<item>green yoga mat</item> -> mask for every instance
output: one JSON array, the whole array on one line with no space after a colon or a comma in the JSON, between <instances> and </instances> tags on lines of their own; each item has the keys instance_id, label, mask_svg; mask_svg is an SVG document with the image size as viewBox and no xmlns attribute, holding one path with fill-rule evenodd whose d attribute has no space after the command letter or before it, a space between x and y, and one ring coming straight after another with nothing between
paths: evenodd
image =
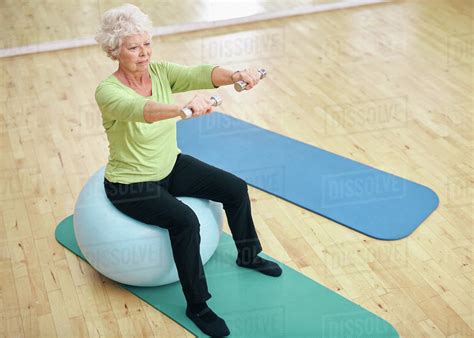
<instances>
[{"instance_id":1,"label":"green yoga mat","mask_svg":"<svg viewBox=\"0 0 474 338\"><path fill-rule=\"evenodd\" d=\"M209 290L212 296L208 303L213 310L225 320L231 332L230 337L292 337L398 337L396 330L384 320L314 281L282 263L283 275L277 278L266 276L255 271L238 267L235 263L236 249L232 237L223 233L217 250L204 267ZM137 287L120 285L157 309L199 337L206 337L185 314L185 299L179 282L157 287ZM72 215L63 220L57 227L55 233L57 241L84 260L74 236ZM262 253L263 257L274 260Z\"/></svg>"}]
</instances>

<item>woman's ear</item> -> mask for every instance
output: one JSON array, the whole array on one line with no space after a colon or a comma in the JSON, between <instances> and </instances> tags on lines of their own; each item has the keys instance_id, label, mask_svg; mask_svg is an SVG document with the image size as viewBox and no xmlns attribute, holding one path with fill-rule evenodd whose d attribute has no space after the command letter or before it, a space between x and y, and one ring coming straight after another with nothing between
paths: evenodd
<instances>
[{"instance_id":1,"label":"woman's ear","mask_svg":"<svg viewBox=\"0 0 474 338\"><path fill-rule=\"evenodd\" d=\"M114 60L118 60L118 57L113 54L113 52L114 50L109 48L108 51L108 53L111 59Z\"/></svg>"}]
</instances>

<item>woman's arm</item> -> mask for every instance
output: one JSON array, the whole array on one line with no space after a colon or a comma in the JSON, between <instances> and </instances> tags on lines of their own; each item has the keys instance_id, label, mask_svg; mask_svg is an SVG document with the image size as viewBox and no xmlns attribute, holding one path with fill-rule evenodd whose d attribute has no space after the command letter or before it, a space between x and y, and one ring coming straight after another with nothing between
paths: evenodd
<instances>
[{"instance_id":1,"label":"woman's arm","mask_svg":"<svg viewBox=\"0 0 474 338\"><path fill-rule=\"evenodd\" d=\"M248 84L245 90L249 90L258 84L260 77L260 73L255 69L245 69L241 71L233 71L225 69L218 66L213 69L211 76L212 82L216 87L233 84L238 81L243 81Z\"/></svg>"},{"instance_id":2,"label":"woman's arm","mask_svg":"<svg viewBox=\"0 0 474 338\"><path fill-rule=\"evenodd\" d=\"M238 81L244 81L248 83L246 90L249 90L255 86L259 81L260 75L256 69L237 71L230 70L217 66L212 69L211 78L212 84L216 87L233 84ZM176 117L186 118L185 114L180 110L184 107L179 105L171 104L165 104L150 100L145 105L143 111L143 115L146 122L151 123L158 121ZM212 109L210 101L199 96L195 96L186 106L192 108L196 113L197 116L205 113L209 113Z\"/></svg>"},{"instance_id":3,"label":"woman's arm","mask_svg":"<svg viewBox=\"0 0 474 338\"><path fill-rule=\"evenodd\" d=\"M213 70L211 76L212 81L214 85L214 86L218 87L235 83L235 82L240 80L239 76L239 72L236 72L216 66Z\"/></svg>"},{"instance_id":4,"label":"woman's arm","mask_svg":"<svg viewBox=\"0 0 474 338\"><path fill-rule=\"evenodd\" d=\"M186 114L182 110L183 106L172 104L164 104L151 100L149 100L145 105L143 110L143 117L146 122L150 123L180 116L183 119L187 118ZM199 94L193 97L184 107L190 108L193 112L192 116L197 116L210 113L213 108L211 100Z\"/></svg>"},{"instance_id":5,"label":"woman's arm","mask_svg":"<svg viewBox=\"0 0 474 338\"><path fill-rule=\"evenodd\" d=\"M260 78L260 74L257 69L246 69L238 71L234 71L223 68L219 66L215 66L206 64L194 66L186 66L169 62L165 62L155 65L158 67L163 67L171 89L172 93L186 92L187 91L201 89L210 89L226 85L230 85L238 81L243 81L248 84L245 90L249 90L257 84Z\"/></svg>"},{"instance_id":6,"label":"woman's arm","mask_svg":"<svg viewBox=\"0 0 474 338\"><path fill-rule=\"evenodd\" d=\"M149 100L144 107L143 115L146 122L151 123L158 121L176 117L186 118L184 114L181 110L182 106L174 104L165 104L161 103L151 100Z\"/></svg>"}]
</instances>

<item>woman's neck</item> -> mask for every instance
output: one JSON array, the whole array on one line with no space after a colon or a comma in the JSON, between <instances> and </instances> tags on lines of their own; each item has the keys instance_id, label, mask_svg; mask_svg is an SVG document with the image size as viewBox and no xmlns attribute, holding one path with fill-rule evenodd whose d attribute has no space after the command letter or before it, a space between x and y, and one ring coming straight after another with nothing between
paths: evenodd
<instances>
[{"instance_id":1,"label":"woman's neck","mask_svg":"<svg viewBox=\"0 0 474 338\"><path fill-rule=\"evenodd\" d=\"M123 79L131 86L140 86L146 83L149 78L149 74L148 71L138 72L131 72L123 68L119 65L119 66L118 70L114 74L117 75Z\"/></svg>"}]
</instances>

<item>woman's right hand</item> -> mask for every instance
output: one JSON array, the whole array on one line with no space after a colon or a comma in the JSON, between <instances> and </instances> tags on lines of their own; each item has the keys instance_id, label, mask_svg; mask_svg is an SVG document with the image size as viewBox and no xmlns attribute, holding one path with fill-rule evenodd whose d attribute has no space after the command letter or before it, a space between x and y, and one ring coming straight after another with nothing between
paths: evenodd
<instances>
[{"instance_id":1,"label":"woman's right hand","mask_svg":"<svg viewBox=\"0 0 474 338\"><path fill-rule=\"evenodd\" d=\"M193 112L192 116L194 117L197 116L210 113L213 109L213 107L209 98L208 98L203 95L198 94L193 97L193 99L186 104L185 107L190 108Z\"/></svg>"}]
</instances>

